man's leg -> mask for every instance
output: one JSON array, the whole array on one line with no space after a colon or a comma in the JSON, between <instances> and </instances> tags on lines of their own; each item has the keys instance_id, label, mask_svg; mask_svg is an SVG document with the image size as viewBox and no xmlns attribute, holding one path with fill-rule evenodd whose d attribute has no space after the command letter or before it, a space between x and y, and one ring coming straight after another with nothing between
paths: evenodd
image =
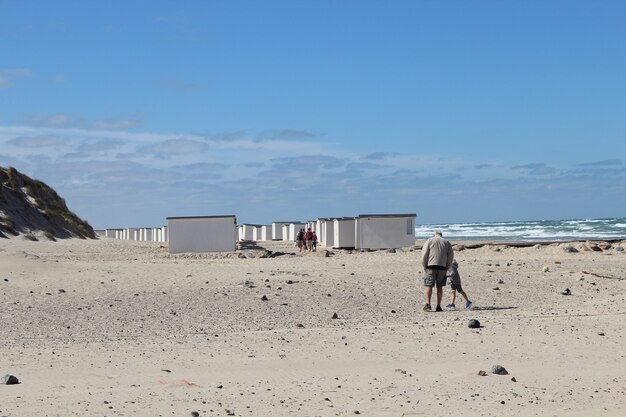
<instances>
[{"instance_id":1,"label":"man's leg","mask_svg":"<svg viewBox=\"0 0 626 417\"><path fill-rule=\"evenodd\" d=\"M431 287L426 287L426 304L429 305L431 304L432 292L433 288Z\"/></svg>"},{"instance_id":2,"label":"man's leg","mask_svg":"<svg viewBox=\"0 0 626 417\"><path fill-rule=\"evenodd\" d=\"M437 287L437 306L440 307L442 299L443 293L443 287ZM432 293L432 289L431 287L431 291Z\"/></svg>"}]
</instances>

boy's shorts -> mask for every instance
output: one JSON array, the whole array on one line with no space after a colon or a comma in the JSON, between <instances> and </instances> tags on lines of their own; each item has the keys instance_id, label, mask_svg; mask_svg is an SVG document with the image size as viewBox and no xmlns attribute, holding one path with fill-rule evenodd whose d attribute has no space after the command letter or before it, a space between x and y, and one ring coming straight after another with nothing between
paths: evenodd
<instances>
[{"instance_id":1,"label":"boy's shorts","mask_svg":"<svg viewBox=\"0 0 626 417\"><path fill-rule=\"evenodd\" d=\"M436 286L438 288L445 287L446 283L446 270L432 269L426 269L424 277L424 286L428 287L432 287Z\"/></svg>"},{"instance_id":2,"label":"boy's shorts","mask_svg":"<svg viewBox=\"0 0 626 417\"><path fill-rule=\"evenodd\" d=\"M450 286L453 291L456 291L460 293L464 291L463 290L462 287L460 283L450 283Z\"/></svg>"}]
</instances>

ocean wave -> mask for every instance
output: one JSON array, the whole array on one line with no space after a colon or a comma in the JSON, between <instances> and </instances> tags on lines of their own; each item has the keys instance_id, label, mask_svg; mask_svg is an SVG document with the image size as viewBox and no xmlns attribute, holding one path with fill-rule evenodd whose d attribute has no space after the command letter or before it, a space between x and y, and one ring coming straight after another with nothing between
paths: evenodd
<instances>
[{"instance_id":1,"label":"ocean wave","mask_svg":"<svg viewBox=\"0 0 626 417\"><path fill-rule=\"evenodd\" d=\"M498 222L439 224L421 225L416 226L415 233L417 238L429 238L435 230L440 230L447 238L460 239L521 240L547 240L590 239L617 239L626 238L626 218L613 218L611 219L583 219L531 221L517 222Z\"/></svg>"}]
</instances>

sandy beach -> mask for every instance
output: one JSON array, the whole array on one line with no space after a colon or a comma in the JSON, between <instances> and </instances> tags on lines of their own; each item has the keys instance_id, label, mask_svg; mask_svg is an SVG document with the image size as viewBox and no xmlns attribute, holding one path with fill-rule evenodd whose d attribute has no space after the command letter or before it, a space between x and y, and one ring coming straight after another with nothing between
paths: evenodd
<instances>
[{"instance_id":1,"label":"sandy beach","mask_svg":"<svg viewBox=\"0 0 626 417\"><path fill-rule=\"evenodd\" d=\"M465 290L477 307L471 311L460 309L438 313L424 313L419 248L391 253L381 251L365 253L338 251L328 258L311 253L260 259L226 255L171 255L157 243L76 239L33 242L17 238L0 240L0 291L3 309L0 330L0 375L11 374L22 380L20 385L0 385L0 416L356 416L522 415L527 416L626 416L625 272L626 254L615 249L626 245L618 242L603 252L565 253L564 247L580 243L560 243L519 248L491 244L455 253ZM266 249L293 252L291 245L270 242ZM507 368L509 375L491 374L494 364ZM470 329L467 325L472 317L481 321L482 329ZM444 305L449 302L449 290L444 291ZM573 295L560 295L568 287Z\"/></svg>"}]
</instances>

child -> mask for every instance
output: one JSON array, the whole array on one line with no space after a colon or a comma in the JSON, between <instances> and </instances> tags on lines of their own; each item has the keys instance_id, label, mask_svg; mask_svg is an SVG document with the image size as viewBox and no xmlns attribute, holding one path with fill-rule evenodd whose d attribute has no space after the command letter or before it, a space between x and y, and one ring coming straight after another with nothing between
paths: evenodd
<instances>
[{"instance_id":1,"label":"child","mask_svg":"<svg viewBox=\"0 0 626 417\"><path fill-rule=\"evenodd\" d=\"M456 293L458 291L466 301L465 305L467 309L471 308L472 302L468 300L468 298L461 285L461 279L460 275L458 271L458 264L456 260L453 260L451 268L447 272L447 277L449 281L452 291L452 302L446 306L446 308L455 309Z\"/></svg>"}]
</instances>

